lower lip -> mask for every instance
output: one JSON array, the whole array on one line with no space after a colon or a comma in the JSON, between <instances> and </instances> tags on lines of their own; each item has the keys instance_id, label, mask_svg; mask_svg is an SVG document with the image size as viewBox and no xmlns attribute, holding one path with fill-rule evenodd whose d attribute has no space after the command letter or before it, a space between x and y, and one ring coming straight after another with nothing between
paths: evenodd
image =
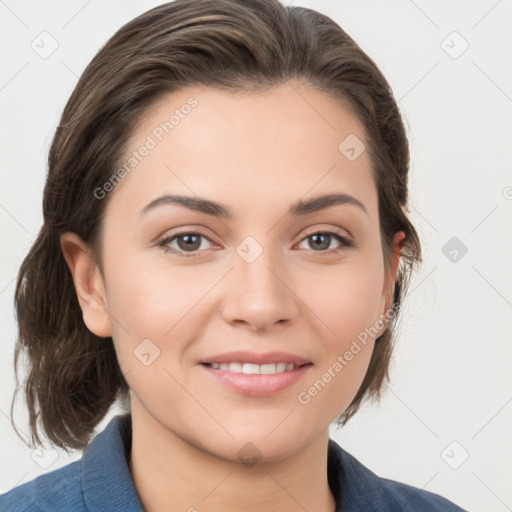
<instances>
[{"instance_id":1,"label":"lower lip","mask_svg":"<svg viewBox=\"0 0 512 512\"><path fill-rule=\"evenodd\" d=\"M231 372L210 367L203 364L199 365L213 378L229 389L243 395L252 396L268 396L279 392L299 382L313 364L308 364L297 368L293 370L274 374L247 374Z\"/></svg>"}]
</instances>

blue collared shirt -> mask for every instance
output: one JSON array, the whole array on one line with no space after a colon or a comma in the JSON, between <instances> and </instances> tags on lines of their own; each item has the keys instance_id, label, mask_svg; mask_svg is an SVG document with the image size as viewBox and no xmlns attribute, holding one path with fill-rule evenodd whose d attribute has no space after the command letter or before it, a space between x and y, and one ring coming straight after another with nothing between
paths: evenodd
<instances>
[{"instance_id":1,"label":"blue collared shirt","mask_svg":"<svg viewBox=\"0 0 512 512\"><path fill-rule=\"evenodd\" d=\"M145 512L132 480L126 457L130 453L132 433L130 413L113 417L104 430L95 437L84 450L81 459L18 486L0 496L0 512ZM328 448L328 481L337 503L337 512L419 512L467 512L439 495L388 479L380 478L363 465L330 438Z\"/></svg>"}]
</instances>

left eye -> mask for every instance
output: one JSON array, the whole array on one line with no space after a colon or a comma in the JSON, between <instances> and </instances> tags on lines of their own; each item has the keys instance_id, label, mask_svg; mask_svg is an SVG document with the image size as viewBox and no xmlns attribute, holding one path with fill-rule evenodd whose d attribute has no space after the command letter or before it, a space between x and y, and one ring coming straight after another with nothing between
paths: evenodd
<instances>
[{"instance_id":1,"label":"left eye","mask_svg":"<svg viewBox=\"0 0 512 512\"><path fill-rule=\"evenodd\" d=\"M191 256L195 256L194 252L200 251L203 239L211 243L208 237L199 233L189 232L174 235L161 240L158 245L163 248L165 252L173 252L186 257ZM351 241L338 233L332 232L315 232L304 237L301 241L301 244L309 240L311 241L309 248L316 252L336 252L346 247L350 247L353 245ZM329 248L334 238L341 245L337 248L333 249ZM176 242L177 246L172 247L171 244Z\"/></svg>"},{"instance_id":2,"label":"left eye","mask_svg":"<svg viewBox=\"0 0 512 512\"><path fill-rule=\"evenodd\" d=\"M311 240L310 246L314 247L313 251L328 252L335 252L341 249L339 248L326 251L322 250L329 247L331 242L334 238L336 240L341 244L341 248L346 247L352 246L352 243L346 238L334 232L318 232L306 236L303 241Z\"/></svg>"}]
</instances>

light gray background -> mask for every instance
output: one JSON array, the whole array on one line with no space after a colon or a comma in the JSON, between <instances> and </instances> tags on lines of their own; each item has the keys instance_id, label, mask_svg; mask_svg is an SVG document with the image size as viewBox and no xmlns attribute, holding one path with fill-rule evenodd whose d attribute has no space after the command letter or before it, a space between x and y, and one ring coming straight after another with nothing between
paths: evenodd
<instances>
[{"instance_id":1,"label":"light gray background","mask_svg":"<svg viewBox=\"0 0 512 512\"><path fill-rule=\"evenodd\" d=\"M406 302L389 387L380 405L366 406L341 430L331 429L331 436L377 474L441 494L471 511L502 512L512 509L512 448L511 329L512 287L510 278L512 189L511 156L512 116L512 2L504 0L460 1L294 0L292 4L314 8L332 17L360 44L387 76L406 120L412 150L411 187L411 215L423 240L424 264L413 280ZM2 169L0 186L1 260L0 289L2 335L0 405L0 493L81 457L80 451L70 456L60 450L30 451L14 433L8 417L14 387L13 354L15 335L13 296L16 272L42 223L41 203L49 144L63 108L82 71L100 47L123 24L161 1L89 0L31 2L27 0L0 0L1 66L0 70L1 148ZM25 405L19 398L14 418L21 431L28 432ZM465 255L455 246L442 247L454 236L469 249ZM50 51L53 37L59 47L49 56L37 54L30 45L39 45L39 52ZM118 411L115 406L98 428L98 432Z\"/></svg>"}]
</instances>

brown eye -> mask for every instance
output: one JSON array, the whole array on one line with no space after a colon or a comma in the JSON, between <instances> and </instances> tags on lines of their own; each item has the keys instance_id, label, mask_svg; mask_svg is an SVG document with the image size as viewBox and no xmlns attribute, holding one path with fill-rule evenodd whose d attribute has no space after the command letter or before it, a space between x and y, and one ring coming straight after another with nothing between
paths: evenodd
<instances>
[{"instance_id":1,"label":"brown eye","mask_svg":"<svg viewBox=\"0 0 512 512\"><path fill-rule=\"evenodd\" d=\"M211 241L204 235L200 233L190 232L184 232L169 236L161 240L158 245L162 247L165 252L171 252L186 256L195 256L194 252L206 249L203 247L201 250L203 240ZM176 242L175 247L170 245L175 242ZM190 254L182 254L184 253L192 253Z\"/></svg>"},{"instance_id":2,"label":"brown eye","mask_svg":"<svg viewBox=\"0 0 512 512\"><path fill-rule=\"evenodd\" d=\"M179 248L186 251L191 251L198 250L201 244L201 235L193 234L187 234L185 235L180 235L176 237L178 244Z\"/></svg>"},{"instance_id":3,"label":"brown eye","mask_svg":"<svg viewBox=\"0 0 512 512\"><path fill-rule=\"evenodd\" d=\"M307 241L310 249L317 252L335 252L343 248L347 247L351 247L353 244L345 237L337 233L333 232L316 232L305 237L301 242ZM339 248L329 249L333 240L338 241L340 245Z\"/></svg>"}]
</instances>

